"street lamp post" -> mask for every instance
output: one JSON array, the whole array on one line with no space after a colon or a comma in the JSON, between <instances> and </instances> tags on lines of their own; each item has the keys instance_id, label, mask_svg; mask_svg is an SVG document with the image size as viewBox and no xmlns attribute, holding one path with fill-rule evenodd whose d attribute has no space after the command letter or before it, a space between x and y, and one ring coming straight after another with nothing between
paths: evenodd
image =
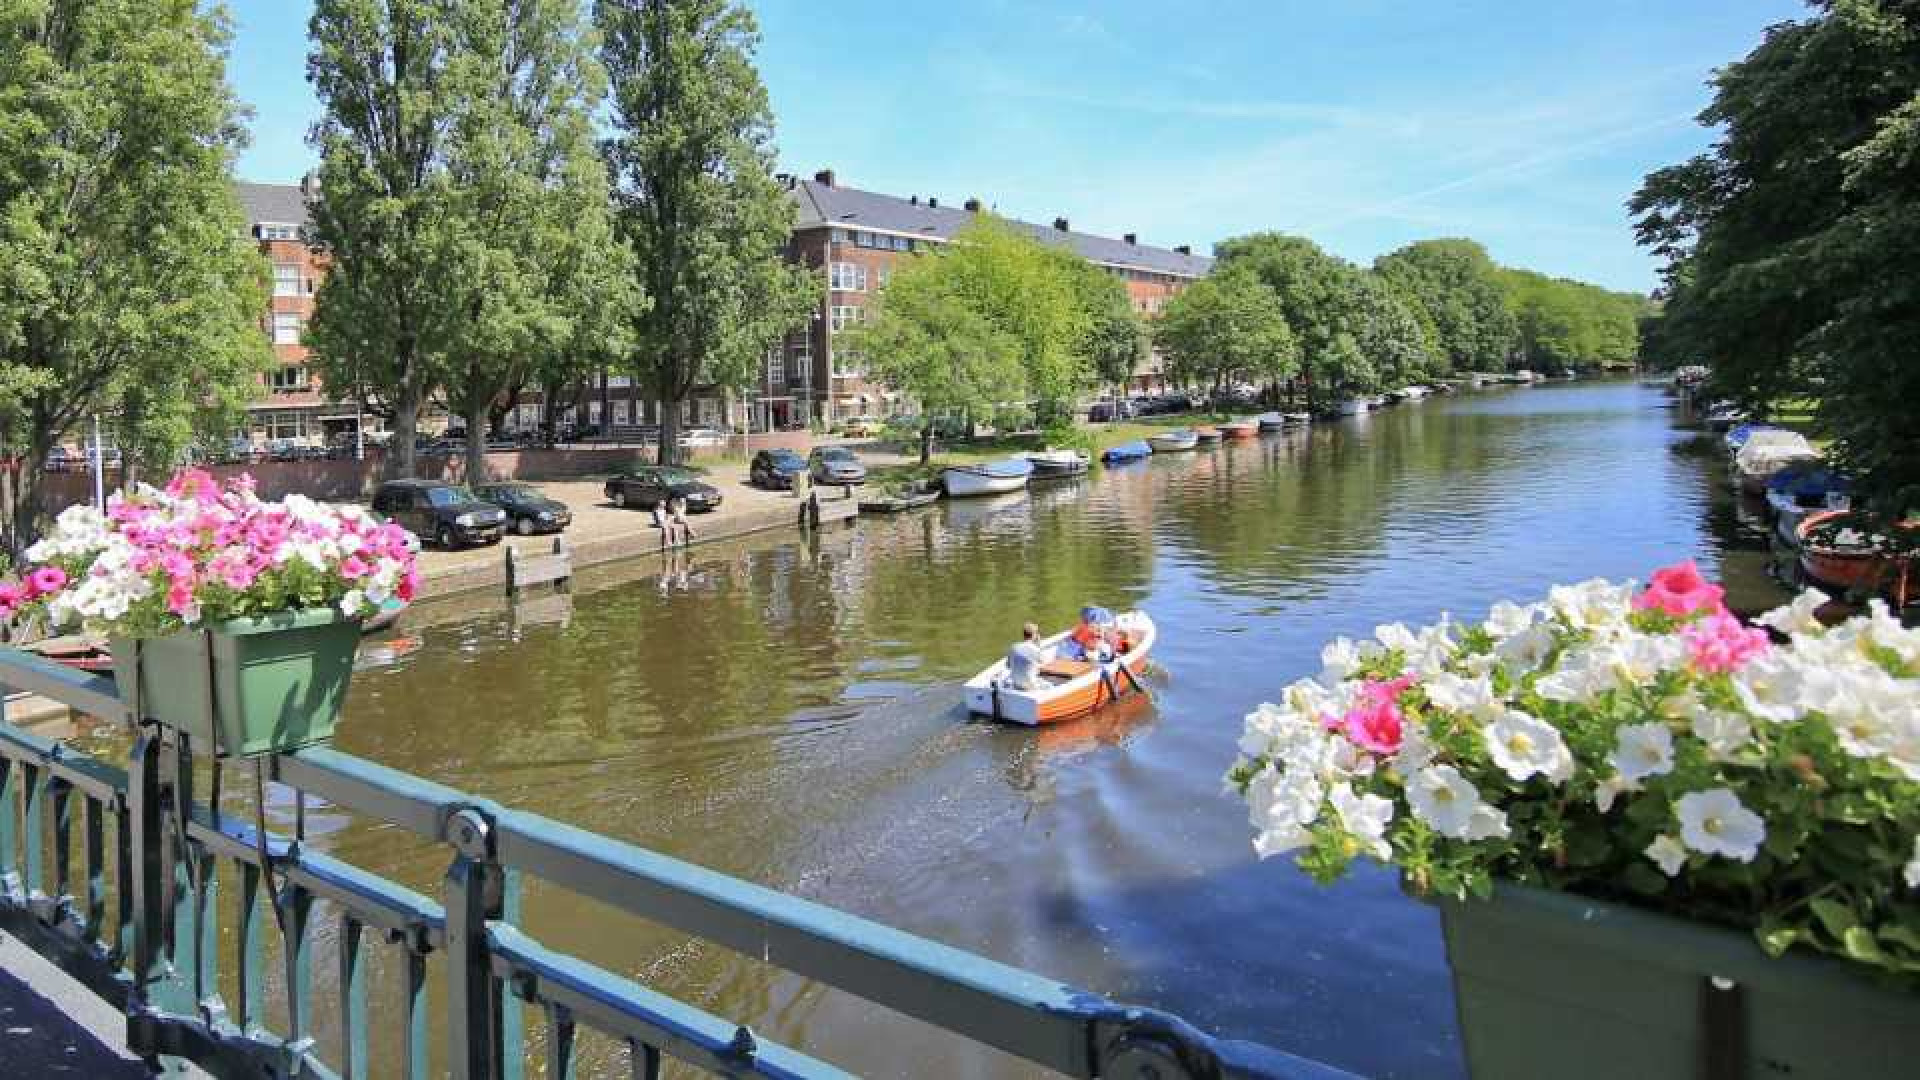
<instances>
[{"instance_id":1,"label":"street lamp post","mask_svg":"<svg viewBox=\"0 0 1920 1080\"><path fill-rule=\"evenodd\" d=\"M93 487L94 503L97 508L104 510L104 457L99 419L95 413L92 417L93 471Z\"/></svg>"}]
</instances>

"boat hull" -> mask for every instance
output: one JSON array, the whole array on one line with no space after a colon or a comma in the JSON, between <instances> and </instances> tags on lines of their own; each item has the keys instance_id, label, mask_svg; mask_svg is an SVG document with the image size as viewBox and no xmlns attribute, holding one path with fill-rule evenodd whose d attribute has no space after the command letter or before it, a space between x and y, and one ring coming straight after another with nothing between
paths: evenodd
<instances>
[{"instance_id":1,"label":"boat hull","mask_svg":"<svg viewBox=\"0 0 1920 1080\"><path fill-rule=\"evenodd\" d=\"M1371 403L1365 399L1351 399L1338 403L1336 408L1339 416L1350 416L1363 414L1369 410Z\"/></svg>"},{"instance_id":2,"label":"boat hull","mask_svg":"<svg viewBox=\"0 0 1920 1080\"><path fill-rule=\"evenodd\" d=\"M1259 431L1258 425L1251 422L1243 422L1220 425L1219 428L1224 438L1234 440L1251 438L1257 435Z\"/></svg>"},{"instance_id":3,"label":"boat hull","mask_svg":"<svg viewBox=\"0 0 1920 1080\"><path fill-rule=\"evenodd\" d=\"M1281 430L1288 422L1284 415L1276 413L1270 413L1260 416L1257 420L1257 425L1262 432L1271 432Z\"/></svg>"},{"instance_id":4,"label":"boat hull","mask_svg":"<svg viewBox=\"0 0 1920 1080\"><path fill-rule=\"evenodd\" d=\"M949 498L966 498L1009 493L1021 490L1027 486L1031 474L1009 475L997 475L962 469L948 469L942 475L943 488Z\"/></svg>"},{"instance_id":5,"label":"boat hull","mask_svg":"<svg viewBox=\"0 0 1920 1080\"><path fill-rule=\"evenodd\" d=\"M1027 454L1026 458L1033 468L1032 477L1034 481L1072 477L1085 474L1089 468L1088 456L1075 451L1045 451Z\"/></svg>"},{"instance_id":6,"label":"boat hull","mask_svg":"<svg viewBox=\"0 0 1920 1080\"><path fill-rule=\"evenodd\" d=\"M1102 453L1101 460L1107 464L1115 464L1145 459L1154 452L1150 444L1142 440L1119 444L1109 448Z\"/></svg>"},{"instance_id":7,"label":"boat hull","mask_svg":"<svg viewBox=\"0 0 1920 1080\"><path fill-rule=\"evenodd\" d=\"M1213 443L1221 441L1222 435L1218 429L1212 428L1202 428L1195 431L1198 443Z\"/></svg>"},{"instance_id":8,"label":"boat hull","mask_svg":"<svg viewBox=\"0 0 1920 1080\"><path fill-rule=\"evenodd\" d=\"M1198 443L1198 435L1192 431L1181 433L1170 433L1151 436L1148 441L1155 453L1180 452L1194 449Z\"/></svg>"},{"instance_id":9,"label":"boat hull","mask_svg":"<svg viewBox=\"0 0 1920 1080\"><path fill-rule=\"evenodd\" d=\"M1029 726L1040 726L1084 716L1114 702L1136 696L1158 633L1151 619L1140 611L1123 614L1118 623L1134 643L1124 656L1069 679L1046 685L1037 691L1023 691L1004 686L1006 671L1004 659L986 669L965 684L968 711L1001 721ZM1064 632L1044 640L1040 646L1050 654L1064 642L1070 633Z\"/></svg>"}]
</instances>

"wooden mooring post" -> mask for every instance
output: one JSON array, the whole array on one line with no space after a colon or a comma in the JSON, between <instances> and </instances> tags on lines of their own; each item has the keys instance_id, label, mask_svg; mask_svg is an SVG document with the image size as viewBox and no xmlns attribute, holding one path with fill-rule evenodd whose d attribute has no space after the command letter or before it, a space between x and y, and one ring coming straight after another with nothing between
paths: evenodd
<instances>
[{"instance_id":1,"label":"wooden mooring post","mask_svg":"<svg viewBox=\"0 0 1920 1080\"><path fill-rule=\"evenodd\" d=\"M505 576L506 593L510 597L525 589L549 583L563 590L569 588L572 571L572 559L570 550L563 537L555 536L551 553L532 555L522 553L510 543L505 544L506 571Z\"/></svg>"}]
</instances>

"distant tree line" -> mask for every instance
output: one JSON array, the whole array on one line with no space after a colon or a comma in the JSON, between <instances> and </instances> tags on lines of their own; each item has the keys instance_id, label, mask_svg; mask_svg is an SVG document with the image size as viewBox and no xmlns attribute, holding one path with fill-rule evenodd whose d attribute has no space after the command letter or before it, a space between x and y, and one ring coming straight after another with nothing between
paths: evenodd
<instances>
[{"instance_id":1,"label":"distant tree line","mask_svg":"<svg viewBox=\"0 0 1920 1080\"><path fill-rule=\"evenodd\" d=\"M1698 119L1721 133L1707 153L1650 174L1631 203L1642 244L1667 259L1658 315L1647 323L1647 353L1666 367L1705 363L1711 371L1708 393L1741 402L1762 415L1796 398L1812 403L1817 424L1832 438L1832 457L1851 471L1866 498L1896 512L1920 507L1920 365L1914 353L1920 337L1920 48L1920 8L1906 0L1821 0L1810 17L1769 27L1758 47L1714 75L1715 98Z\"/></svg>"}]
</instances>

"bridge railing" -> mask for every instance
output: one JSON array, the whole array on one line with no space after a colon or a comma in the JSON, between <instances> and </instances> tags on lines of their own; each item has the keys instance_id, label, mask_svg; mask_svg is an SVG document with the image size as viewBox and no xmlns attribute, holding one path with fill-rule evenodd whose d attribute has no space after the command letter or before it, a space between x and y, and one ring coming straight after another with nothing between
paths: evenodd
<instances>
[{"instance_id":1,"label":"bridge railing","mask_svg":"<svg viewBox=\"0 0 1920 1080\"><path fill-rule=\"evenodd\" d=\"M110 680L69 670L13 649L0 649L0 686L32 692L135 730L125 769L0 721L0 923L128 1015L128 1047L160 1063L189 1060L218 1076L430 1076L436 1032L446 1073L459 1078L517 1078L523 1071L529 1010L543 1019L547 1076L575 1076L578 1031L589 1028L623 1044L635 1077L657 1077L668 1058L723 1076L842 1077L840 1069L537 940L519 918L523 880L533 878L857 996L1064 1075L1079 1077L1335 1077L1338 1071L1259 1045L1211 1038L1165 1012L1128 1007L1029 972L323 747L263 759L249 822L215 768L172 730L134 722ZM307 794L446 848L450 861L435 899L303 844ZM382 1045L398 1060L373 1061L370 974L376 949L399 970L397 1009L381 1004ZM315 923L323 910L334 919L326 1046L316 1036ZM269 778L297 792L294 836L265 831L264 783ZM429 960L437 962L442 1002L429 1001ZM279 1026L269 1014L269 985L277 986ZM223 905L221 883L238 892Z\"/></svg>"}]
</instances>

